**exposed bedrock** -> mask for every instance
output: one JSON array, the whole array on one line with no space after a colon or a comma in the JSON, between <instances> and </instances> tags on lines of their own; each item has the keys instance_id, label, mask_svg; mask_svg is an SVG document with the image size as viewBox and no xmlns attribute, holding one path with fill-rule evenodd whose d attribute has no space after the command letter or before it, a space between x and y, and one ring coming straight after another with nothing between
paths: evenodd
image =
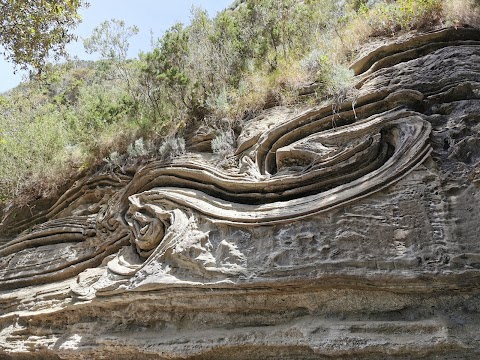
<instances>
[{"instance_id":1,"label":"exposed bedrock","mask_svg":"<svg viewBox=\"0 0 480 360\"><path fill-rule=\"evenodd\" d=\"M358 96L355 101L321 107L305 109L274 107L246 123L237 139L236 166L224 170L212 165L212 153L194 152L169 162L151 162L125 175L100 175L78 181L59 198L46 202L29 216L13 208L1 214L0 234L0 359L80 359L103 358L132 359L411 359L480 359L480 80L480 30L468 28L449 28L380 46L353 64ZM201 136L201 151L211 138Z\"/></svg>"}]
</instances>

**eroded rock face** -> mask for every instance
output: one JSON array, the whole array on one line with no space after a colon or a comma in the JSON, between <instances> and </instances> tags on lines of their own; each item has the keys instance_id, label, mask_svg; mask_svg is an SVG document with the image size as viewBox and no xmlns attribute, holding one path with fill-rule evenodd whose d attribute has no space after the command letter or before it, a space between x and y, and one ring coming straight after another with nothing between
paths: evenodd
<instances>
[{"instance_id":1,"label":"eroded rock face","mask_svg":"<svg viewBox=\"0 0 480 360\"><path fill-rule=\"evenodd\" d=\"M297 359L472 358L480 357L480 243L480 30L465 28L440 30L379 48L352 65L359 81L357 102L340 104L333 115L331 106L298 111L294 109L271 109L247 123L237 141L236 168L221 170L210 165L207 155L191 154L170 163L152 162L131 175L95 177L78 182L47 210L15 222L7 213L0 229L4 239L0 246L0 357L22 358L213 359ZM15 236L15 229L26 230Z\"/></svg>"}]
</instances>

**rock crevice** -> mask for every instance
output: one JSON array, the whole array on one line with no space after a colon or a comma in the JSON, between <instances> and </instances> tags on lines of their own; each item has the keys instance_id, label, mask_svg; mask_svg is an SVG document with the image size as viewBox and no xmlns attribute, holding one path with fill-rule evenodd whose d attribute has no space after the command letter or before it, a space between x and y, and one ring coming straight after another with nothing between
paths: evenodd
<instances>
[{"instance_id":1,"label":"rock crevice","mask_svg":"<svg viewBox=\"0 0 480 360\"><path fill-rule=\"evenodd\" d=\"M480 224L480 31L472 28L448 28L383 45L353 63L358 99L338 104L333 115L331 105L301 111L276 107L247 122L237 140L236 165L224 171L211 165L205 153L189 154L168 162L154 161L127 175L100 175L78 181L50 206L29 216L16 218L14 209L4 215L0 228L0 357L82 359L108 357L123 359L266 359L369 359L394 358L477 359L480 355L480 287Z\"/></svg>"}]
</instances>

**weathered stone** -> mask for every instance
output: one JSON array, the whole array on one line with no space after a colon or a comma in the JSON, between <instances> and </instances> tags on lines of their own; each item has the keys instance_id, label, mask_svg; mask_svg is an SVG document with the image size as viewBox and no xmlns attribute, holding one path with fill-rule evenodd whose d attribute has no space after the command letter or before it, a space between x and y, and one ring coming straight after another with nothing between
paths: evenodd
<instances>
[{"instance_id":1,"label":"weathered stone","mask_svg":"<svg viewBox=\"0 0 480 360\"><path fill-rule=\"evenodd\" d=\"M103 175L78 182L50 207L27 218L15 219L13 210L5 214L0 230L4 239L0 244L0 356L8 359L41 358L82 359L99 358L136 359L375 359L450 358L477 359L480 355L480 245L478 241L480 230L480 31L453 27L380 47L356 62L358 99L338 105L333 115L331 105L303 110L274 108L247 122L237 140L237 168L223 171L210 165L211 154L197 154L166 162L153 162L138 169L134 174L117 177ZM191 141L204 151L211 135Z\"/></svg>"}]
</instances>

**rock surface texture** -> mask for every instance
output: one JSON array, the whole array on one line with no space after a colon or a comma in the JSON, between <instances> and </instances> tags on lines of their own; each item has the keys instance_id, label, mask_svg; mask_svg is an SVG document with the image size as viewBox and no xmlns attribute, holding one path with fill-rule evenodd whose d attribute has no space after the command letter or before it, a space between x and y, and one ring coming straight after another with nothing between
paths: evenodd
<instances>
[{"instance_id":1,"label":"rock surface texture","mask_svg":"<svg viewBox=\"0 0 480 360\"><path fill-rule=\"evenodd\" d=\"M59 198L21 215L16 208L2 214L0 235L0 359L391 359L480 359L480 31L469 28L448 28L381 46L352 65L357 77L357 101L338 104L334 113L331 105L303 110L271 108L246 124L237 139L236 166L223 170L211 165L212 153L191 153L170 162L152 162L129 174L98 176L78 181Z\"/></svg>"}]
</instances>

